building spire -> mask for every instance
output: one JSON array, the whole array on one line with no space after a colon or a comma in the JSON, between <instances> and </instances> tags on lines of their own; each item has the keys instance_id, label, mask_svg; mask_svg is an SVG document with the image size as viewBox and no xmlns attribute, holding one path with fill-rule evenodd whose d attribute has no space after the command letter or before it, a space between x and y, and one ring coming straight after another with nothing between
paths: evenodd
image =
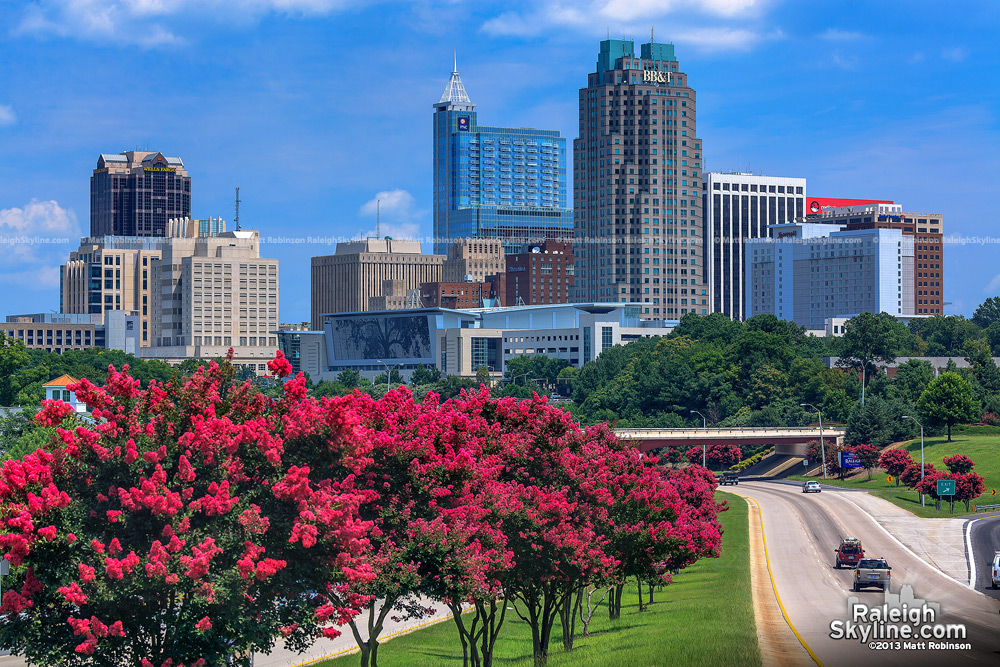
<instances>
[{"instance_id":1,"label":"building spire","mask_svg":"<svg viewBox=\"0 0 1000 667\"><path fill-rule=\"evenodd\" d=\"M651 34L650 43L655 43L654 34L654 29L651 25Z\"/></svg>"},{"instance_id":2,"label":"building spire","mask_svg":"<svg viewBox=\"0 0 1000 667\"><path fill-rule=\"evenodd\" d=\"M474 106L465 89L457 69L457 49L453 55L453 68L450 78L440 99L437 105L460 105L469 107L468 111Z\"/></svg>"}]
</instances>

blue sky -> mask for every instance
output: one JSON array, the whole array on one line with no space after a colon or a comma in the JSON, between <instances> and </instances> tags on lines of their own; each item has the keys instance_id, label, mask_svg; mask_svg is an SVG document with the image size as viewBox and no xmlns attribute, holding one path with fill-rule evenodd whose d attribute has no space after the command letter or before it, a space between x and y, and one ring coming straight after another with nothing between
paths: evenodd
<instances>
[{"instance_id":1,"label":"blue sky","mask_svg":"<svg viewBox=\"0 0 1000 667\"><path fill-rule=\"evenodd\" d=\"M0 315L58 309L58 266L89 227L89 178L99 153L144 148L182 157L193 179L193 216L232 218L235 186L241 186L241 222L266 236L330 238L359 236L374 229L374 199L381 196L383 227L398 237L431 235L431 113L449 75L456 50L460 74L484 124L555 128L571 139L577 135L576 93L594 67L600 40L608 34L646 41L653 26L657 40L675 42L678 61L698 94L698 134L703 138L706 170L806 177L810 195L894 199L909 211L942 212L948 235L1000 239L995 204L1000 186L1000 126L998 118L1000 7L990 0L962 2L944 11L940 2L790 2L739 0L596 0L521 2L357 2L350 0L42 0L0 3L0 236L31 237L33 245L0 243ZM969 315L984 298L1000 293L1000 244L954 243L945 246L947 312ZM309 257L334 251L321 242L267 244L263 254L281 259L281 320L298 322L309 318Z\"/></svg>"}]
</instances>

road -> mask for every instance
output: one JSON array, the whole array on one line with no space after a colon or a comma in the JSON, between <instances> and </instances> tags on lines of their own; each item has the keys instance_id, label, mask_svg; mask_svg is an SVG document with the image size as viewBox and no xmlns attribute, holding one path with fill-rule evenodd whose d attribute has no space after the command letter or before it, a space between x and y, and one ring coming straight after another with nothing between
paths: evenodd
<instances>
[{"instance_id":1,"label":"road","mask_svg":"<svg viewBox=\"0 0 1000 667\"><path fill-rule=\"evenodd\" d=\"M753 499L760 505L771 569L778 594L791 623L822 665L829 667L844 665L903 665L910 667L929 665L994 665L1000 663L1000 605L995 601L946 576L920 559L892 537L867 514L850 500L852 493L826 489L818 494L803 494L798 486L760 482L741 482L734 492ZM881 606L886 599L878 589L865 589L859 593L852 593L853 571L833 569L834 551L843 535L861 538L868 555L884 557L892 568L891 592L897 594L904 583L912 586L914 597L940 604L940 615L935 622L964 624L968 639L930 640L972 644L969 650L933 650L873 649L858 639L835 639L831 637L831 621L849 621L848 598L853 596L869 606Z\"/></svg>"},{"instance_id":2,"label":"road","mask_svg":"<svg viewBox=\"0 0 1000 667\"><path fill-rule=\"evenodd\" d=\"M995 552L1000 550L1000 517L994 517L974 520L971 526L971 540L976 570L976 589L995 599L1000 600L1000 590L991 589L992 584L990 566Z\"/></svg>"}]
</instances>

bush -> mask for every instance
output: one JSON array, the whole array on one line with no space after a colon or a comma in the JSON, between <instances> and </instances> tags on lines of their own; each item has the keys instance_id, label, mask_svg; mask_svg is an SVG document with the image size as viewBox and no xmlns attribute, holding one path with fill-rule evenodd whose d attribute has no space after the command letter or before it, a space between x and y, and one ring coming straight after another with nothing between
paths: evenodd
<instances>
[{"instance_id":1,"label":"bush","mask_svg":"<svg viewBox=\"0 0 1000 667\"><path fill-rule=\"evenodd\" d=\"M729 470L736 471L742 471L758 463L774 451L774 447L769 448L760 452L731 466Z\"/></svg>"}]
</instances>

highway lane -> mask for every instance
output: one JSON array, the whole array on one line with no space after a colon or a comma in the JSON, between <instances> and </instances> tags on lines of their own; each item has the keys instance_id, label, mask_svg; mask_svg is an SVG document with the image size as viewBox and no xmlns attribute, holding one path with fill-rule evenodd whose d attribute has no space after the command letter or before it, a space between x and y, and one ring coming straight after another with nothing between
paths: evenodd
<instances>
[{"instance_id":1,"label":"highway lane","mask_svg":"<svg viewBox=\"0 0 1000 667\"><path fill-rule=\"evenodd\" d=\"M945 664L1000 665L1000 616L996 602L951 579L918 558L890 536L873 519L850 500L851 493L826 489L818 494L803 494L797 486L762 482L742 482L733 492L755 499L760 505L775 586L791 623L822 664L831 667L841 665L904 665L908 667ZM912 585L914 597L941 604L937 622L965 624L967 639L951 639L957 643L970 642L970 650L874 650L858 639L835 639L830 637L832 620L849 621L848 598L853 596L869 606L882 605L885 596L877 589L865 589L859 593L852 593L853 570L833 568L834 551L844 535L861 538L868 555L884 557L892 568L891 592L898 594L902 584Z\"/></svg>"},{"instance_id":2,"label":"highway lane","mask_svg":"<svg viewBox=\"0 0 1000 667\"><path fill-rule=\"evenodd\" d=\"M971 522L971 540L976 571L976 589L995 599L1000 600L1000 590L993 590L990 567L995 551L1000 550L1000 517L978 519Z\"/></svg>"}]
</instances>

